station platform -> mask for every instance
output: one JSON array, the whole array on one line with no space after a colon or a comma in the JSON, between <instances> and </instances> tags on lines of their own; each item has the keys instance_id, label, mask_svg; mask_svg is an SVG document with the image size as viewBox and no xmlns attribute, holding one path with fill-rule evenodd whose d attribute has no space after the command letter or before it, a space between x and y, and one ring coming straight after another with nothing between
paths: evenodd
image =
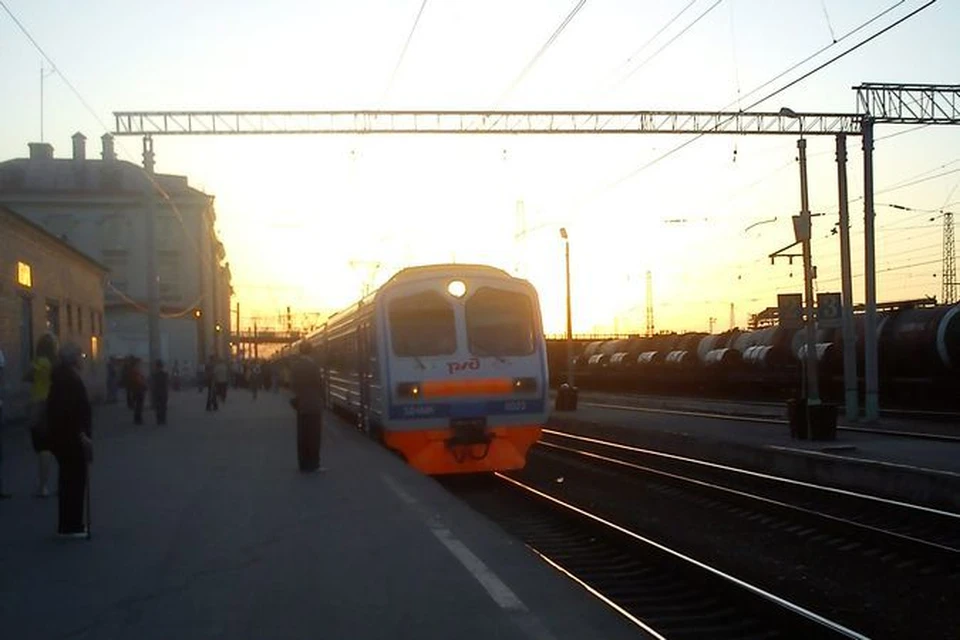
<instances>
[{"instance_id":1,"label":"station platform","mask_svg":"<svg viewBox=\"0 0 960 640\"><path fill-rule=\"evenodd\" d=\"M216 413L204 412L204 396L192 390L172 393L167 426L157 426L149 413L143 426L134 426L131 412L116 404L95 409L95 459L91 468L92 540L60 540L55 537L57 498L35 499L35 462L24 428L4 429L4 488L14 496L0 502L0 633L6 638L178 638L444 639L570 640L644 637L634 626L536 557L528 548L455 499L431 478L423 476L349 426L328 415L323 433L322 473L302 474L296 470L294 416L284 394L230 390L226 404Z\"/></svg>"},{"instance_id":2,"label":"station platform","mask_svg":"<svg viewBox=\"0 0 960 640\"><path fill-rule=\"evenodd\" d=\"M829 441L791 439L785 405L761 404L691 398L612 394L580 390L576 411L554 411L548 424L586 434L603 435L659 450L753 470L956 511L960 510L960 443L861 431L868 428L903 434L932 433L960 435L960 425L884 417L872 425L838 419L837 439Z\"/></svg>"}]
</instances>

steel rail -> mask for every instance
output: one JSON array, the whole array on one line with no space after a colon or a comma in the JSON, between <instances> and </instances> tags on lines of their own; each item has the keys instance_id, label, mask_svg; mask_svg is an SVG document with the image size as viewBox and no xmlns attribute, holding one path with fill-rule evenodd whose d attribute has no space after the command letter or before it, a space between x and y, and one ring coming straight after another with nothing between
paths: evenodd
<instances>
[{"instance_id":1,"label":"steel rail","mask_svg":"<svg viewBox=\"0 0 960 640\"><path fill-rule=\"evenodd\" d=\"M629 411L640 413L654 413L668 415L676 415L705 418L709 419L782 425L787 425L788 421L781 418L752 416L677 409L666 409L585 401L580 401L581 406L607 409ZM842 426L837 426L838 431L866 433L896 437L949 442L960 442L960 437L951 435L864 427Z\"/></svg>"},{"instance_id":2,"label":"steel rail","mask_svg":"<svg viewBox=\"0 0 960 640\"><path fill-rule=\"evenodd\" d=\"M802 488L815 490L833 494L915 511L955 520L960 524L960 513L952 512L921 505L917 505L887 498L808 482L730 466L714 462L692 458L655 450L646 449L623 443L613 442L551 429L544 429L542 433L591 443L641 454L659 457L688 464L701 466L745 476Z\"/></svg>"},{"instance_id":3,"label":"steel rail","mask_svg":"<svg viewBox=\"0 0 960 640\"><path fill-rule=\"evenodd\" d=\"M581 450L541 441L538 445L572 453L604 462L663 477L704 488L712 491L747 499L783 511L799 513L806 516L828 521L832 523L860 530L873 535L891 539L896 543L917 545L931 551L949 554L960 554L960 549L856 521L759 495L671 472L656 469L628 461L601 455L593 452Z\"/></svg>"},{"instance_id":4,"label":"steel rail","mask_svg":"<svg viewBox=\"0 0 960 640\"><path fill-rule=\"evenodd\" d=\"M625 536L640 544L650 547L687 566L709 574L713 577L752 594L767 602L841 636L859 640L867 640L867 637L842 625L788 600L732 575L630 530L606 519L500 473L495 473L496 477L533 496L578 515L617 533Z\"/></svg>"}]
</instances>

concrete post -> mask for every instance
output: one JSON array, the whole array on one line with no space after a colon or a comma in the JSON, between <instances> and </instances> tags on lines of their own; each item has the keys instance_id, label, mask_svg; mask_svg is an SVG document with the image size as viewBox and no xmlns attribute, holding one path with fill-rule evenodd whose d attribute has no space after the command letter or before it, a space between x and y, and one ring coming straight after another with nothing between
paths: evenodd
<instances>
[{"instance_id":1,"label":"concrete post","mask_svg":"<svg viewBox=\"0 0 960 640\"><path fill-rule=\"evenodd\" d=\"M841 261L843 368L845 396L845 415L847 420L853 421L859 419L858 396L858 381L856 364L855 335L853 323L853 305L849 216L846 164L847 159L846 142L846 134L837 134L836 139L836 154L838 174L839 221L840 231Z\"/></svg>"},{"instance_id":2,"label":"concrete post","mask_svg":"<svg viewBox=\"0 0 960 640\"><path fill-rule=\"evenodd\" d=\"M875 250L873 165L874 125L873 118L865 115L862 120L862 130L864 162L864 243L865 275L864 355L865 395L865 418L867 422L875 422L879 416L878 342L877 327Z\"/></svg>"}]
</instances>

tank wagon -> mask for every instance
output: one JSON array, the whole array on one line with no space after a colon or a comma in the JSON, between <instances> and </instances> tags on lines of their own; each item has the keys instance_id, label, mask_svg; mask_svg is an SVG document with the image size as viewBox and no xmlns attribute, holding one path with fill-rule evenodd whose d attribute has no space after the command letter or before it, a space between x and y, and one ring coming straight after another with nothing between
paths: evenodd
<instances>
[{"instance_id":1,"label":"tank wagon","mask_svg":"<svg viewBox=\"0 0 960 640\"><path fill-rule=\"evenodd\" d=\"M776 326L753 330L732 330L718 334L688 333L577 342L575 364L578 386L589 389L674 394L694 394L764 399L784 399L800 393L805 339L803 331ZM878 360L881 400L887 406L960 410L960 305L940 305L898 309L878 314ZM828 400L841 401L843 396L842 337L840 329L818 329L816 356L821 385L820 394ZM559 379L567 367L564 340L552 340L548 345L551 369ZM858 374L863 377L863 315L854 316Z\"/></svg>"}]
</instances>

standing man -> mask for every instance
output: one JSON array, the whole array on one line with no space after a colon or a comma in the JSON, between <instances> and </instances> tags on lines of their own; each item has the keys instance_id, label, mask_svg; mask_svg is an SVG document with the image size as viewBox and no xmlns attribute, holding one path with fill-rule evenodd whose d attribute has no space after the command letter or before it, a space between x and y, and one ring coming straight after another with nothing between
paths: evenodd
<instances>
[{"instance_id":1,"label":"standing man","mask_svg":"<svg viewBox=\"0 0 960 640\"><path fill-rule=\"evenodd\" d=\"M59 465L58 487L59 491L58 535L68 538L85 538L87 534L83 519L86 485L88 480L87 465L92 456L92 413L86 389L81 377L82 355L78 345L67 343L60 351L59 363L53 371L50 390L47 400L47 415L49 436L51 447Z\"/></svg>"},{"instance_id":2,"label":"standing man","mask_svg":"<svg viewBox=\"0 0 960 640\"><path fill-rule=\"evenodd\" d=\"M147 383L145 375L141 369L141 362L139 358L136 358L132 365L129 382L129 389L132 394L134 417L134 425L143 425L143 411L147 387Z\"/></svg>"},{"instance_id":3,"label":"standing man","mask_svg":"<svg viewBox=\"0 0 960 640\"><path fill-rule=\"evenodd\" d=\"M11 497L11 495L3 491L2 457L3 453L3 436L4 418L3 420L4 386L5 358L2 349L0 349L0 499L6 499Z\"/></svg>"},{"instance_id":4,"label":"standing man","mask_svg":"<svg viewBox=\"0 0 960 640\"><path fill-rule=\"evenodd\" d=\"M320 470L320 450L323 404L323 381L319 366L311 357L312 348L309 343L302 342L299 347L300 354L294 361L291 368L291 386L295 396L292 403L297 413L297 444L299 468L301 472L311 472Z\"/></svg>"},{"instance_id":5,"label":"standing man","mask_svg":"<svg viewBox=\"0 0 960 640\"><path fill-rule=\"evenodd\" d=\"M163 360L158 359L155 364L154 374L151 380L152 388L152 400L156 415L156 421L158 425L162 425L166 424L166 420L169 385L169 377L164 368Z\"/></svg>"},{"instance_id":6,"label":"standing man","mask_svg":"<svg viewBox=\"0 0 960 640\"><path fill-rule=\"evenodd\" d=\"M213 372L216 386L216 392L220 402L225 405L229 380L229 368L226 362L222 358L216 360L213 368Z\"/></svg>"}]
</instances>

